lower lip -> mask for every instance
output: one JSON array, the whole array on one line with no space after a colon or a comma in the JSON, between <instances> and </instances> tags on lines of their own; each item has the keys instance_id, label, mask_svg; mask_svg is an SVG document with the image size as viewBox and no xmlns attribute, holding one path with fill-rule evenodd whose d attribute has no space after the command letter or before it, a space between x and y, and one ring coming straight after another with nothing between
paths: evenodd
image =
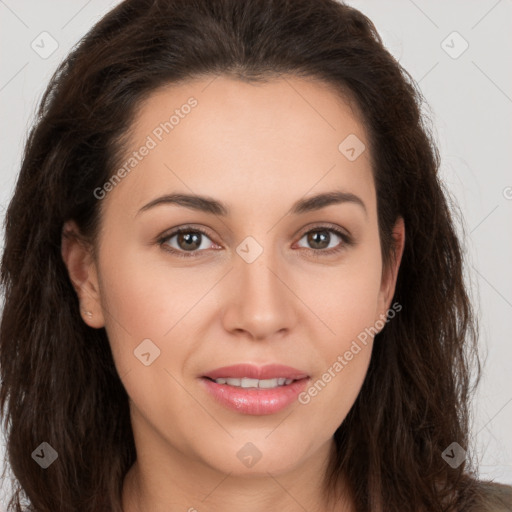
<instances>
[{"instance_id":1,"label":"lower lip","mask_svg":"<svg viewBox=\"0 0 512 512\"><path fill-rule=\"evenodd\" d=\"M221 404L231 409L244 414L255 415L267 415L276 413L284 409L297 399L298 395L305 389L309 377L295 381L291 384L270 389L245 388L230 386L226 384L218 384L213 381L203 377L202 380L208 392Z\"/></svg>"}]
</instances>

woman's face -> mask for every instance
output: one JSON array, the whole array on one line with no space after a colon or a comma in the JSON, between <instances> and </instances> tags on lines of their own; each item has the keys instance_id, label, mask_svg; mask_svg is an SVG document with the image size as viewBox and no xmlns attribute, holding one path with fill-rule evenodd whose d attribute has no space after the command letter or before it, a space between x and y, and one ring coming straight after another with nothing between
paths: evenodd
<instances>
[{"instance_id":1,"label":"woman's face","mask_svg":"<svg viewBox=\"0 0 512 512\"><path fill-rule=\"evenodd\" d=\"M324 461L336 429L340 426L358 395L369 364L375 327L380 331L394 291L397 266L383 273L374 187L365 131L349 107L326 84L290 77L252 85L224 77L211 77L165 88L150 96L138 113L119 177L96 192L102 206L102 224L96 261L79 258L66 260L70 269L80 266L69 261L83 261L80 295L83 307L94 315L83 319L93 327L106 327L118 373L129 396L138 457L181 458L229 474L278 474L309 463L320 455ZM204 377L219 368L234 365L253 365L253 375L247 367L218 372L216 377L259 377L266 382L245 381L216 384ZM264 377L296 378L300 381L273 389L253 389L258 385L276 386ZM274 373L257 373L266 365L284 365L296 370L277 369ZM398 224L396 232L400 256L404 225ZM192 197L178 202L165 197L176 194ZM336 193L330 200L312 197ZM186 233L174 234L174 229L186 227Z\"/></svg>"}]
</instances>

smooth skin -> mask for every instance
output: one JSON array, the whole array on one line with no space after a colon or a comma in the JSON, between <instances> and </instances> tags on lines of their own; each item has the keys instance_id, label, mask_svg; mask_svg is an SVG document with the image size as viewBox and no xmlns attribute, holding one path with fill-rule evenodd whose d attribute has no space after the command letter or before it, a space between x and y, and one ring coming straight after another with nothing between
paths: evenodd
<instances>
[{"instance_id":1,"label":"smooth skin","mask_svg":"<svg viewBox=\"0 0 512 512\"><path fill-rule=\"evenodd\" d=\"M123 512L217 511L231 512L355 510L350 491L343 486L343 500L329 510L321 484L336 429L342 424L361 388L370 360L373 339L306 405L296 402L278 413L260 416L242 414L219 405L205 392L200 376L218 367L246 362L260 365L279 363L301 369L316 382L350 347L360 333L375 325L390 308L405 238L405 226L401 218L393 229L397 256L393 265L384 272L378 230L376 193L367 149L352 162L337 147L351 133L368 146L365 131L351 108L324 82L288 76L253 85L223 76L210 76L157 90L143 103L132 128L128 153L137 150L163 121L193 96L198 103L101 201L101 229L95 258L88 246L63 236L62 255L80 300L83 319L91 328L106 328L117 370L128 395L138 459L123 481ZM141 211L153 199L173 193L202 195L226 204L230 215L223 216L165 202ZM365 205L349 200L304 213L289 214L296 201L333 190L355 194ZM161 354L147 367L133 353L145 338L159 348ZM247 237L252 237L264 251L250 264L236 250ZM261 452L261 459L249 468L236 455L249 442ZM169 235L172 229L193 224L188 239ZM192 228L204 229L208 236L200 235L190 242ZM353 243L348 245L331 227L351 236ZM65 224L65 231L78 230L72 221Z\"/></svg>"}]
</instances>

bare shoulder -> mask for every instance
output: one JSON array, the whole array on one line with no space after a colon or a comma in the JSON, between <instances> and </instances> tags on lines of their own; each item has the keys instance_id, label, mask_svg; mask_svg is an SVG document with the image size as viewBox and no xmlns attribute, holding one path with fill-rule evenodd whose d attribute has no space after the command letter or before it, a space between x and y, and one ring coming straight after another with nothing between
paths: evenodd
<instances>
[{"instance_id":1,"label":"bare shoulder","mask_svg":"<svg viewBox=\"0 0 512 512\"><path fill-rule=\"evenodd\" d=\"M483 481L479 481L476 490L476 502L479 504L467 512L512 512L512 486L495 482Z\"/></svg>"}]
</instances>

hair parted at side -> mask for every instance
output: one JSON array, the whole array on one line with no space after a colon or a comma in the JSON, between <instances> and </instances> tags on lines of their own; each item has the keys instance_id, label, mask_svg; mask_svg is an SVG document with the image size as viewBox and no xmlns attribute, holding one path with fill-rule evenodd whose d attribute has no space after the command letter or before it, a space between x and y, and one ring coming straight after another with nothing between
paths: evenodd
<instances>
[{"instance_id":1,"label":"hair parted at side","mask_svg":"<svg viewBox=\"0 0 512 512\"><path fill-rule=\"evenodd\" d=\"M340 473L345 472L361 512L459 511L472 504L475 481L469 461L453 469L440 455L454 441L469 450L469 398L481 372L476 346L477 324L464 281L462 244L456 234L453 206L439 179L440 158L421 108L425 101L411 77L386 50L372 22L358 10L332 0L126 0L106 14L77 45L51 78L27 141L15 192L6 214L5 247L1 262L1 281L5 300L0 333L0 404L7 436L7 454L16 487L7 512L20 512L26 500L34 512L121 512L122 479L136 458L126 393L118 376L104 329L91 329L81 319L78 300L61 257L61 238L64 221L74 219L86 238L94 244L98 234L101 202L93 194L117 169L134 115L148 95L165 85L204 76L224 75L247 81L264 81L280 76L308 77L326 82L356 107L367 132L376 190L383 263L388 264L393 256L392 226L399 215L405 220L406 240L394 298L403 308L376 337L369 369L358 399L335 434L336 448L325 476L325 490L335 499ZM59 453L57 461L43 471L30 455L45 440Z\"/></svg>"}]
</instances>

